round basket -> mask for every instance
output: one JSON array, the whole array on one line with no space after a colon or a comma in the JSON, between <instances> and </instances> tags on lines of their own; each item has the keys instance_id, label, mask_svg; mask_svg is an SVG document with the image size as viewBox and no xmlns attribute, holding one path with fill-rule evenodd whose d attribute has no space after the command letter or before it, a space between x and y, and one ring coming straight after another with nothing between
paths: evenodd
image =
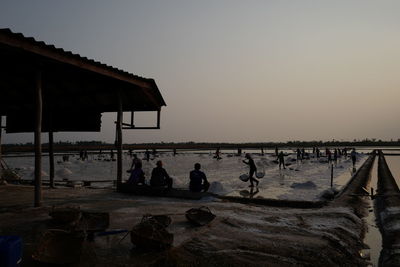
<instances>
[{"instance_id":1,"label":"round basket","mask_svg":"<svg viewBox=\"0 0 400 267\"><path fill-rule=\"evenodd\" d=\"M257 177L255 178L263 178L265 176L265 172L257 172L255 176Z\"/></svg>"},{"instance_id":2,"label":"round basket","mask_svg":"<svg viewBox=\"0 0 400 267\"><path fill-rule=\"evenodd\" d=\"M247 182L249 179L249 175L247 174L243 174L239 176L239 179L244 182Z\"/></svg>"}]
</instances>

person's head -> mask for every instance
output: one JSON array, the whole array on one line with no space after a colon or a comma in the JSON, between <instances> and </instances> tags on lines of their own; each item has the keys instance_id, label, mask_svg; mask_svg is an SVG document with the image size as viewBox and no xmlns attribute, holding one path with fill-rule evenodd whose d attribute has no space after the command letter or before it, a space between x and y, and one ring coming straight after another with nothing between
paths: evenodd
<instances>
[{"instance_id":1,"label":"person's head","mask_svg":"<svg viewBox=\"0 0 400 267\"><path fill-rule=\"evenodd\" d=\"M162 161L160 160L156 162L156 166L158 167L162 167L163 165Z\"/></svg>"},{"instance_id":2,"label":"person's head","mask_svg":"<svg viewBox=\"0 0 400 267\"><path fill-rule=\"evenodd\" d=\"M247 153L245 154L245 158L250 159L251 159L251 154Z\"/></svg>"},{"instance_id":3,"label":"person's head","mask_svg":"<svg viewBox=\"0 0 400 267\"><path fill-rule=\"evenodd\" d=\"M133 157L136 158L137 158L137 154L133 154Z\"/></svg>"},{"instance_id":4,"label":"person's head","mask_svg":"<svg viewBox=\"0 0 400 267\"><path fill-rule=\"evenodd\" d=\"M194 166L195 171L196 170L200 170L201 166L200 163L195 163Z\"/></svg>"},{"instance_id":5,"label":"person's head","mask_svg":"<svg viewBox=\"0 0 400 267\"><path fill-rule=\"evenodd\" d=\"M281 156L283 153L283 151L280 151Z\"/></svg>"}]
</instances>

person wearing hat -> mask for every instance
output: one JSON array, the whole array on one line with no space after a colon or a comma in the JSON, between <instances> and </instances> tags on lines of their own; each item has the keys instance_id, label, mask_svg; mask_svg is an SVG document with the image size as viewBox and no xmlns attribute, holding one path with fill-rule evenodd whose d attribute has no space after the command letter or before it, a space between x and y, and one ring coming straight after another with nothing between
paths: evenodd
<instances>
[{"instance_id":1,"label":"person wearing hat","mask_svg":"<svg viewBox=\"0 0 400 267\"><path fill-rule=\"evenodd\" d=\"M256 173L257 169L255 164L254 161L249 153L246 153L245 157L248 161L243 160L243 164L244 163L250 166L249 174L250 186L248 187L254 187L253 181L254 182L256 182L256 186L258 186L259 182L259 181L252 176Z\"/></svg>"},{"instance_id":2,"label":"person wearing hat","mask_svg":"<svg viewBox=\"0 0 400 267\"><path fill-rule=\"evenodd\" d=\"M154 187L162 187L167 186L168 190L172 188L173 181L170 177L166 171L163 167L163 164L161 160L159 160L158 162L157 160L156 166L152 171L150 182L150 185Z\"/></svg>"}]
</instances>

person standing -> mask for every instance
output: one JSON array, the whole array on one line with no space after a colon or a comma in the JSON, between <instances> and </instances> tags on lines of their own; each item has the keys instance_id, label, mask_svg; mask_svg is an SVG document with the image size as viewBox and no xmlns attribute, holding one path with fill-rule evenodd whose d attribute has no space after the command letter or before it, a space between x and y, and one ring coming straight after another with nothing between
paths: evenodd
<instances>
[{"instance_id":1,"label":"person standing","mask_svg":"<svg viewBox=\"0 0 400 267\"><path fill-rule=\"evenodd\" d=\"M284 155L283 151L280 151L279 156L278 154L279 168L280 170L282 165L284 170L285 168L286 170L284 159Z\"/></svg>"},{"instance_id":2,"label":"person standing","mask_svg":"<svg viewBox=\"0 0 400 267\"><path fill-rule=\"evenodd\" d=\"M328 164L330 164L332 160L332 154L330 150L331 149L326 148L326 154L328 162Z\"/></svg>"},{"instance_id":3,"label":"person standing","mask_svg":"<svg viewBox=\"0 0 400 267\"><path fill-rule=\"evenodd\" d=\"M355 148L353 148L350 155L352 160L353 168L355 167L356 159L356 153Z\"/></svg>"},{"instance_id":4,"label":"person standing","mask_svg":"<svg viewBox=\"0 0 400 267\"><path fill-rule=\"evenodd\" d=\"M198 163L197 162L194 166L194 171L193 169L190 173L190 177L189 190L192 192L199 192L204 191L202 192L207 192L210 185L204 172L200 171L201 165Z\"/></svg>"},{"instance_id":5,"label":"person standing","mask_svg":"<svg viewBox=\"0 0 400 267\"><path fill-rule=\"evenodd\" d=\"M250 186L248 187L254 187L253 181L254 182L256 182L256 186L258 186L259 182L259 181L252 176L256 173L257 169L255 164L254 161L249 153L246 153L245 157L248 161L243 160L243 164L244 163L250 167L249 174Z\"/></svg>"},{"instance_id":6,"label":"person standing","mask_svg":"<svg viewBox=\"0 0 400 267\"><path fill-rule=\"evenodd\" d=\"M301 151L298 147L297 149L297 162L300 160L302 160Z\"/></svg>"}]
</instances>

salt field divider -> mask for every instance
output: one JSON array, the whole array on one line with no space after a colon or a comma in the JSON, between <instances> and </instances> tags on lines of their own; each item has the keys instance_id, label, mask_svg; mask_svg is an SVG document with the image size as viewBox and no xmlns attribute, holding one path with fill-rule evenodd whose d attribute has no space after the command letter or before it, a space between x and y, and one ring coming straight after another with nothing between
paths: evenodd
<instances>
[{"instance_id":1,"label":"salt field divider","mask_svg":"<svg viewBox=\"0 0 400 267\"><path fill-rule=\"evenodd\" d=\"M381 253L379 262L380 262L379 266L400 266L400 194L400 190L388 166L383 153L379 150L378 173L378 193L375 197L375 206L377 210L378 218L378 225L382 234L383 240L383 248Z\"/></svg>"}]
</instances>

